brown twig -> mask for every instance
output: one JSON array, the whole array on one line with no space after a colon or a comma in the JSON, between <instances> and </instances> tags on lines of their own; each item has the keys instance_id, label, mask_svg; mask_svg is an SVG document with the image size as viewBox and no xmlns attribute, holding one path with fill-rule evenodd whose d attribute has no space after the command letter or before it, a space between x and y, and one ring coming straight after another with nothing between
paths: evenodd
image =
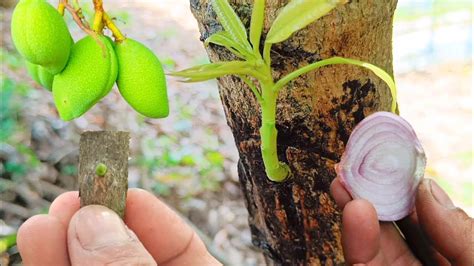
<instances>
[{"instance_id":1,"label":"brown twig","mask_svg":"<svg viewBox=\"0 0 474 266\"><path fill-rule=\"evenodd\" d=\"M72 15L73 19L80 28L89 35L90 35L94 37L95 35L97 39L97 33L91 30L87 22L82 20L84 17L79 15L79 12L81 12L81 10L80 8L76 10L70 4L65 1L63 2L66 9Z\"/></svg>"},{"instance_id":2,"label":"brown twig","mask_svg":"<svg viewBox=\"0 0 474 266\"><path fill-rule=\"evenodd\" d=\"M63 3L66 9L72 15L73 19L80 28L89 35L98 43L102 50L103 56L106 57L108 52L106 47L104 43L99 39L99 33L96 32L92 30L91 29L89 25L85 20L81 10L81 8L76 9L70 5L67 1L64 1Z\"/></svg>"},{"instance_id":3,"label":"brown twig","mask_svg":"<svg viewBox=\"0 0 474 266\"><path fill-rule=\"evenodd\" d=\"M121 42L127 38L121 33L121 32L107 13L104 12L103 17L103 21L106 27L110 29L111 30L116 42L120 43Z\"/></svg>"}]
</instances>

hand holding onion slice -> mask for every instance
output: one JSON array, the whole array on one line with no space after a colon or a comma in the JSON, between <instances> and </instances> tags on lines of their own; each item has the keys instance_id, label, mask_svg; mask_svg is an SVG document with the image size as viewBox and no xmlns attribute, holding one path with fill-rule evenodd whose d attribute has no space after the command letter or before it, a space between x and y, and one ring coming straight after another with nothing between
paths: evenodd
<instances>
[{"instance_id":1,"label":"hand holding onion slice","mask_svg":"<svg viewBox=\"0 0 474 266\"><path fill-rule=\"evenodd\" d=\"M426 158L422 147L414 131L408 122L399 116L388 112L377 112L367 117L356 126L351 135L341 159L340 163L336 164L336 171L346 189L350 192L353 198L366 199L374 205L380 221L396 221L408 215L414 207L416 189L423 177L426 163Z\"/></svg>"}]
</instances>

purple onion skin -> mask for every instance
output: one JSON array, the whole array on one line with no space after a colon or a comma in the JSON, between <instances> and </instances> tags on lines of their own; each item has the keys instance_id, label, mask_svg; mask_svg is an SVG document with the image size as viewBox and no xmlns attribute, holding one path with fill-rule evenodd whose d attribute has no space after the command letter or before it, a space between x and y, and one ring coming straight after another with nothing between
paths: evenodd
<instances>
[{"instance_id":1,"label":"purple onion skin","mask_svg":"<svg viewBox=\"0 0 474 266\"><path fill-rule=\"evenodd\" d=\"M416 190L424 175L426 159L424 151L413 129L408 122L399 116L389 112L377 112L367 117L358 124L352 132L340 161L335 167L336 171L344 186L355 199L366 199L374 205L379 221L397 221L409 215L414 209Z\"/></svg>"}]
</instances>

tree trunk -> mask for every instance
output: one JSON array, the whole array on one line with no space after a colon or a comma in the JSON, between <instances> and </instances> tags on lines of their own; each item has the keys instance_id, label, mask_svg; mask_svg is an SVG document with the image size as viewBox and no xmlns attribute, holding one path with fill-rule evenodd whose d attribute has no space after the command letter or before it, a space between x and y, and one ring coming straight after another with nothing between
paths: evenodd
<instances>
[{"instance_id":1,"label":"tree trunk","mask_svg":"<svg viewBox=\"0 0 474 266\"><path fill-rule=\"evenodd\" d=\"M391 96L388 87L372 73L354 66L339 65L321 68L297 79L280 92L277 109L278 151L279 158L290 166L292 173L291 180L278 184L269 181L266 176L261 156L259 128L261 123L259 106L253 94L238 77L228 76L219 79L219 89L228 124L232 130L240 157L238 168L241 185L249 213L249 222L252 234L253 243L277 264L319 264L332 265L344 263L341 242L341 222L340 213L329 193L330 182L335 178L334 164L338 162L351 132L355 125L371 113L390 109ZM276 80L295 69L316 61L334 56L341 56L370 62L392 74L392 20L397 0L376 1L359 0L341 6L281 44L273 46L272 53L274 76ZM191 0L191 8L199 24L202 40L222 29L208 0ZM245 25L249 27L253 0L230 0L232 5ZM280 8L286 4L288 0L267 0L264 32L268 31ZM212 61L236 59L223 48L211 45L207 50Z\"/></svg>"}]
</instances>

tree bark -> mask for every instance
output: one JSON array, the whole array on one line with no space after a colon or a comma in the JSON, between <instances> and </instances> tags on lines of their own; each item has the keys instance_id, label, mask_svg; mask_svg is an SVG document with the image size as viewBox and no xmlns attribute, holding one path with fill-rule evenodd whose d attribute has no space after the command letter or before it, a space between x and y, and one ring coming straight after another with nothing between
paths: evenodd
<instances>
[{"instance_id":1,"label":"tree bark","mask_svg":"<svg viewBox=\"0 0 474 266\"><path fill-rule=\"evenodd\" d=\"M116 212L122 218L124 218L126 200L126 196L128 188L128 171L129 143L130 137L128 132L114 131L89 131L81 133L79 152L79 192L81 207L89 205L103 205ZM105 171L99 174L96 167L100 164L106 165Z\"/></svg>"},{"instance_id":2,"label":"tree bark","mask_svg":"<svg viewBox=\"0 0 474 266\"><path fill-rule=\"evenodd\" d=\"M339 65L321 68L297 79L282 90L278 99L277 113L278 147L279 158L291 167L292 179L280 184L271 182L267 179L261 158L259 128L261 123L259 106L252 93L238 77L228 76L219 79L219 91L228 123L233 133L240 158L238 168L241 185L248 210L253 243L277 264L292 264L335 265L344 263L341 242L341 220L340 213L329 193L330 182L335 178L334 164L338 162L351 132L355 125L373 112L390 110L391 95L387 86L373 74L356 66ZM397 0L380 1L360 0L343 5L296 34L282 44L274 45L271 54L275 80L298 68L319 60L335 56L341 56L370 62L392 74L392 21ZM222 29L208 0L191 0L191 8L198 22L201 33L201 40ZM288 0L267 0L263 40L280 8L286 4ZM245 25L249 27L253 0L229 0ZM235 59L232 54L220 47L212 45L206 49L212 62Z\"/></svg>"}]
</instances>

